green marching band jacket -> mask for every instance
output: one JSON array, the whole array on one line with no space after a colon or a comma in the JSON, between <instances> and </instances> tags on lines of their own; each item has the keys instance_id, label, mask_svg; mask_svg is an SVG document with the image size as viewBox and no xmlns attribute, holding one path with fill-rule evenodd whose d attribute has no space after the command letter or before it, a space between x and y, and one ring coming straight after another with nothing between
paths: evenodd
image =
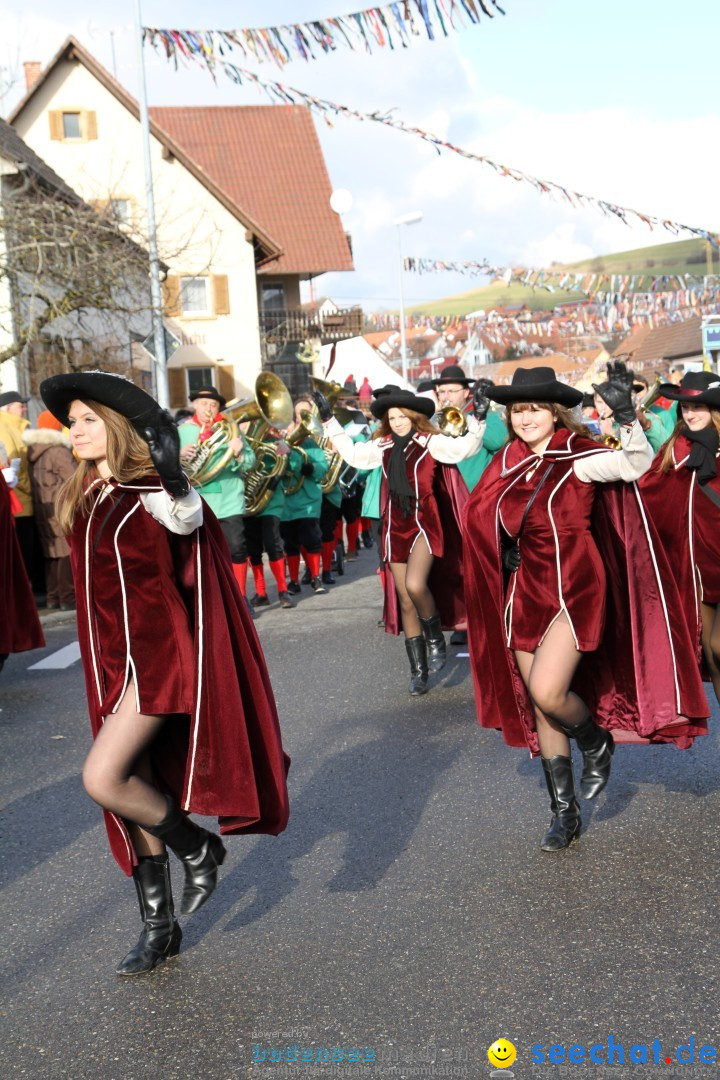
<instances>
[{"instance_id":1,"label":"green marching band jacket","mask_svg":"<svg viewBox=\"0 0 720 1080\"><path fill-rule=\"evenodd\" d=\"M505 445L508 435L506 425L497 411L489 410L486 419L486 429L481 448L478 452L457 463L457 467L469 491L472 492L485 469L492 459L494 454Z\"/></svg>"},{"instance_id":2,"label":"green marching band jacket","mask_svg":"<svg viewBox=\"0 0 720 1080\"><path fill-rule=\"evenodd\" d=\"M328 471L328 463L324 450L309 436L302 442L301 447L313 467L312 475L305 477L302 484L297 492L285 495L281 520L288 521L307 518L319 518L321 513L322 493L319 483ZM300 470L305 460L294 448L290 454L289 468L282 480L286 489L294 486L300 478Z\"/></svg>"}]
</instances>

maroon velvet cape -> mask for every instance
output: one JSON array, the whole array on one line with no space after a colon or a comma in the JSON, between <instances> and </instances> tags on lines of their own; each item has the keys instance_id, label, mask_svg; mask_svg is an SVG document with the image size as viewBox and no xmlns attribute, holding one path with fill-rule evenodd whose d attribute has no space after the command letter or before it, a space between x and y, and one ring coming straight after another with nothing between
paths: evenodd
<instances>
[{"instance_id":1,"label":"maroon velvet cape","mask_svg":"<svg viewBox=\"0 0 720 1080\"><path fill-rule=\"evenodd\" d=\"M605 627L599 649L583 655L572 688L584 699L596 721L613 732L616 741L634 743L669 742L687 749L697 735L706 734L709 710L695 660L695 646L686 624L678 591L665 567L665 557L635 484L597 483L590 529L603 559L607 579ZM539 753L533 708L512 652L505 644L504 610L506 585L500 558L499 500L513 478L506 473L532 452L519 440L514 440L489 466L468 501L465 517L465 581L471 666L474 683L478 721L482 726L500 729L508 745L528 748L533 756ZM574 446L581 454L597 444L575 439ZM572 590L572 573L563 568L566 587Z\"/></svg>"},{"instance_id":2,"label":"maroon velvet cape","mask_svg":"<svg viewBox=\"0 0 720 1080\"><path fill-rule=\"evenodd\" d=\"M443 630L464 630L467 625L463 576L463 555L462 522L464 509L470 495L457 466L442 464L436 469L433 485L443 535L443 556L435 558L429 577L428 585L437 605ZM386 633L397 635L402 633L400 608L390 568L386 565L384 576L384 610L383 615ZM380 504L384 506L388 496L386 479L383 475Z\"/></svg>"},{"instance_id":3,"label":"maroon velvet cape","mask_svg":"<svg viewBox=\"0 0 720 1080\"><path fill-rule=\"evenodd\" d=\"M0 656L44 647L45 641L30 583L28 579L17 537L11 508L10 491L4 478L0 472Z\"/></svg>"},{"instance_id":4,"label":"maroon velvet cape","mask_svg":"<svg viewBox=\"0 0 720 1080\"><path fill-rule=\"evenodd\" d=\"M699 488L696 471L684 467L693 444L681 434L673 446L674 467L667 473L660 471L660 464L665 451L664 446L657 454L651 468L638 483L644 501L668 557L668 565L679 590L693 635L699 644L701 629L700 601L715 604L720 602L720 509ZM720 496L720 475L707 484L716 494Z\"/></svg>"},{"instance_id":5,"label":"maroon velvet cape","mask_svg":"<svg viewBox=\"0 0 720 1080\"><path fill-rule=\"evenodd\" d=\"M160 491L157 477L149 476L128 485L114 485L115 506L100 504L92 523L81 517L69 538L78 605L78 631L94 737L116 703L129 676L133 676L143 713L188 707L188 713L169 716L152 748L153 768L159 787L172 796L184 811L218 818L221 833L280 833L287 825L289 810L286 780L289 758L283 752L275 702L259 640L235 580L225 538L210 508L204 504L204 524L190 536L176 536L149 515L140 502L140 491ZM112 854L128 875L137 861L124 820L109 812L104 813Z\"/></svg>"}]
</instances>

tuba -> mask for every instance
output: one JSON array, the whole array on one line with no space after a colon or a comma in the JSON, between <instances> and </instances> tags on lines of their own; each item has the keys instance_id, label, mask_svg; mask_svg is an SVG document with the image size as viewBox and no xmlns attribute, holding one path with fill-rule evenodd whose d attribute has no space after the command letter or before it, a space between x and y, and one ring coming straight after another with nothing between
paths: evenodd
<instances>
[{"instance_id":1,"label":"tuba","mask_svg":"<svg viewBox=\"0 0 720 1080\"><path fill-rule=\"evenodd\" d=\"M229 465L234 455L230 445L231 440L238 437L239 431L237 423L232 420L222 419L217 421L212 425L211 434L204 442L199 443L192 459L181 465L191 484L196 487L200 487L210 482ZM211 461L215 451L221 448L222 452L215 461Z\"/></svg>"},{"instance_id":2,"label":"tuba","mask_svg":"<svg viewBox=\"0 0 720 1080\"><path fill-rule=\"evenodd\" d=\"M244 400L237 399L226 406L225 412L231 414L237 424L249 422L250 426L246 437L256 456L256 466L245 476L246 515L254 516L266 507L271 498L274 488L270 486L272 480L282 475L286 467L285 457L279 454L271 443L263 441L272 427L286 428L292 420L293 409L291 396L282 380L271 372L261 372L256 379L254 396Z\"/></svg>"},{"instance_id":3,"label":"tuba","mask_svg":"<svg viewBox=\"0 0 720 1080\"><path fill-rule=\"evenodd\" d=\"M467 420L465 415L461 409L451 405L447 405L438 411L433 418L433 421L440 430L442 434L455 438L463 436L468 430Z\"/></svg>"},{"instance_id":4,"label":"tuba","mask_svg":"<svg viewBox=\"0 0 720 1080\"><path fill-rule=\"evenodd\" d=\"M320 433L314 437L324 452L328 463L328 470L320 482L321 491L325 496L337 485L339 478L345 467L345 463L321 428ZM337 401L344 393L344 388L337 383L325 381L312 376L310 380L313 389L324 394L332 408L335 416L343 426L352 418L349 410L337 405Z\"/></svg>"},{"instance_id":5,"label":"tuba","mask_svg":"<svg viewBox=\"0 0 720 1080\"><path fill-rule=\"evenodd\" d=\"M298 452L303 459L303 464L309 460L307 452L299 445L310 435L317 441L323 437L322 425L317 417L308 410L302 410L301 415L301 422L289 437L285 440L287 445ZM286 496L294 495L302 488L306 476L300 475L295 480L283 488Z\"/></svg>"}]
</instances>

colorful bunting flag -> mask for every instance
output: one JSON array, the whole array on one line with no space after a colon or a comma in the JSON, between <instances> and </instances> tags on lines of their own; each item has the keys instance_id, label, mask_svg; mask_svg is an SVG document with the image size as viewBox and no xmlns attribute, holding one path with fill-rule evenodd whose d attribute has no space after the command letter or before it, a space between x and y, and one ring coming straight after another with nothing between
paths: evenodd
<instances>
[{"instance_id":1,"label":"colorful bunting flag","mask_svg":"<svg viewBox=\"0 0 720 1080\"><path fill-rule=\"evenodd\" d=\"M198 60L211 70L229 53L236 49L246 58L261 62L273 62L281 67L295 59L313 60L333 52L340 46L352 50L361 49L369 53L381 48L407 48L414 37L420 37L424 28L428 40L435 41L439 34L446 38L450 32L466 28L464 19L474 26L480 22L481 12L489 18L506 11L494 0L434 0L434 13L428 0L404 0L352 13L299 23L257 28L191 30L143 27L144 38L155 46L161 45L169 59Z\"/></svg>"},{"instance_id":2,"label":"colorful bunting flag","mask_svg":"<svg viewBox=\"0 0 720 1080\"><path fill-rule=\"evenodd\" d=\"M640 221L652 231L657 226L675 235L686 233L707 240L715 247L720 247L720 235L707 230L653 215L575 191L556 182L538 178L519 169L499 163L485 156L464 149L427 131L407 124L389 110L366 113L326 99L318 98L298 89L277 82L262 79L254 72L219 59L209 66L214 78L214 67L221 68L232 81L239 85L250 83L266 92L271 101L285 104L302 105L320 116L332 127L331 119L337 116L362 121L371 121L418 138L432 145L438 153L445 151L476 162L501 176L530 185L539 193L557 197L575 209L591 207L606 216L616 217L628 226ZM465 8L471 0L464 0ZM174 55L177 64L177 51Z\"/></svg>"}]
</instances>

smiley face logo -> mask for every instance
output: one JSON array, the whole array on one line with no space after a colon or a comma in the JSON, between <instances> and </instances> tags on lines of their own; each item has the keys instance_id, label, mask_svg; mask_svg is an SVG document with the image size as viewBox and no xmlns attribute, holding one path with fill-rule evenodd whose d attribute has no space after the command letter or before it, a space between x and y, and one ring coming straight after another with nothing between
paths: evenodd
<instances>
[{"instance_id":1,"label":"smiley face logo","mask_svg":"<svg viewBox=\"0 0 720 1080\"><path fill-rule=\"evenodd\" d=\"M493 1043L488 1049L488 1059L493 1066L500 1069L506 1068L512 1065L516 1058L516 1049L514 1045L506 1039L500 1038Z\"/></svg>"}]
</instances>

